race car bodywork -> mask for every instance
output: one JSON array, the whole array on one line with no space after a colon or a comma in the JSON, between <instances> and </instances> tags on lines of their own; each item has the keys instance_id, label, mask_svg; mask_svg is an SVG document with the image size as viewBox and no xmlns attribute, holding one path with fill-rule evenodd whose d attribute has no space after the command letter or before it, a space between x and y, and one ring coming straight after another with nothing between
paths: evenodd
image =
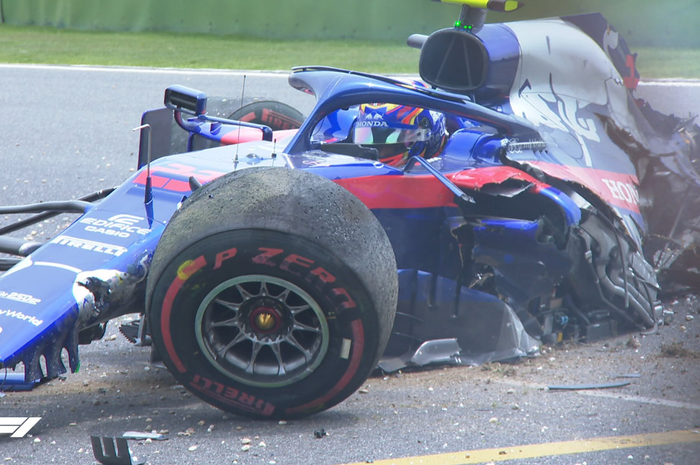
<instances>
[{"instance_id":1,"label":"race car bodywork","mask_svg":"<svg viewBox=\"0 0 700 465\"><path fill-rule=\"evenodd\" d=\"M668 211L669 187L682 183L687 193L697 191L700 180L691 163L698 156L691 122L659 114L633 97L638 78L627 45L598 14L488 25L473 22L412 39L421 46L420 75L431 88L364 73L324 67L297 67L288 78L293 87L316 96L317 104L306 120L277 103L256 102L223 119L206 114L207 95L175 85L165 92L166 109L145 112L138 171L117 188L74 201L1 208L2 214L41 212L35 217L0 229L3 235L59 212L75 212L81 216L46 245L0 236L0 251L20 257L4 259L0 285L0 368L23 366L27 383L53 377L79 367L78 345L102 337L107 321L130 312L143 315L132 339L144 344L148 339L175 377L196 395L220 408L258 418L285 418L310 414L333 406L354 392L378 364L386 370L430 363L481 363L535 354L540 344L571 338L591 341L631 330L656 330L659 314L657 272L691 253L694 231L684 216L694 208L693 196L684 195L679 212ZM359 105L379 102L427 109L446 114L450 136L440 155L429 159L415 157L399 168L378 163L376 150L352 143L354 116ZM651 236L663 239L661 246L650 245ZM475 10L464 7L463 20Z\"/></svg>"}]
</instances>

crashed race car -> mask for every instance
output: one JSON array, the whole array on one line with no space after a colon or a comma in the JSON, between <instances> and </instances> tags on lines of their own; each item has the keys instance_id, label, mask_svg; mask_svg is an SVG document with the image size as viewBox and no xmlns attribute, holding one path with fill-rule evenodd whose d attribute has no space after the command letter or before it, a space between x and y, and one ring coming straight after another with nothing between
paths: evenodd
<instances>
[{"instance_id":1,"label":"crashed race car","mask_svg":"<svg viewBox=\"0 0 700 465\"><path fill-rule=\"evenodd\" d=\"M484 25L484 8L513 9L517 2L465 0L456 26L408 39L410 45L421 48L418 82L326 67L296 67L288 77L291 86L317 98L308 118L282 103L258 101L221 113L203 92L174 85L165 91L165 108L144 113L138 171L120 186L71 201L0 208L0 214L36 214L0 229L0 252L10 255L0 262L0 368L21 370L26 383L39 382L79 368L78 346L102 338L109 320L131 313L141 316L121 329L134 343L148 344L178 381L201 399L224 410L254 418L294 418L326 410L353 394L378 365L387 371L433 363L476 364L533 355L540 345L567 340L593 341L631 331L656 331L661 314L659 279L693 286L700 178L696 172L698 129L691 121L661 114L633 95L639 78L628 46L600 14ZM79 214L73 223L48 243L30 242L7 235L63 212Z\"/></svg>"}]
</instances>

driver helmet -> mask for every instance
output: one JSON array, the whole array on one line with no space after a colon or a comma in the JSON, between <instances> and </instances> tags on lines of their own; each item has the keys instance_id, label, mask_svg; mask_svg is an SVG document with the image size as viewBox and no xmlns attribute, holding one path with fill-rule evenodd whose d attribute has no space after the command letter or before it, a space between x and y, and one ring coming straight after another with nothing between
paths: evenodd
<instances>
[{"instance_id":1,"label":"driver helmet","mask_svg":"<svg viewBox=\"0 0 700 465\"><path fill-rule=\"evenodd\" d=\"M362 104L360 106L353 133L353 142L362 146L376 148L379 153L379 161L389 165L398 166L404 164L409 157L420 156L427 158L435 156L442 148L447 137L444 114L430 110L402 105L388 104Z\"/></svg>"}]
</instances>

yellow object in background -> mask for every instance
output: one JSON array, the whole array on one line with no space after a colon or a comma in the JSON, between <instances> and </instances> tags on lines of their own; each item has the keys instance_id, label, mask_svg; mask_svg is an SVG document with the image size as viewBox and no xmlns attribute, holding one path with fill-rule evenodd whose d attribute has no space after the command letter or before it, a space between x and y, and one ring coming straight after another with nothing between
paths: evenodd
<instances>
[{"instance_id":1,"label":"yellow object in background","mask_svg":"<svg viewBox=\"0 0 700 465\"><path fill-rule=\"evenodd\" d=\"M513 11L524 5L515 0L434 0L442 3L459 4L477 8L487 9L495 11L508 12Z\"/></svg>"}]
</instances>

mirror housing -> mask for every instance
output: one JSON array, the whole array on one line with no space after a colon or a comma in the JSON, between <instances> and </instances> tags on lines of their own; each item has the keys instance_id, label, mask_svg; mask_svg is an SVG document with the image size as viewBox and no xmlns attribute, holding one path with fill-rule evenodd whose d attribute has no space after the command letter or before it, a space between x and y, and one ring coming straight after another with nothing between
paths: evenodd
<instances>
[{"instance_id":1,"label":"mirror housing","mask_svg":"<svg viewBox=\"0 0 700 465\"><path fill-rule=\"evenodd\" d=\"M164 103L167 108L199 117L206 114L207 104L207 95L203 92L180 85L174 85L167 88L165 92Z\"/></svg>"}]
</instances>

